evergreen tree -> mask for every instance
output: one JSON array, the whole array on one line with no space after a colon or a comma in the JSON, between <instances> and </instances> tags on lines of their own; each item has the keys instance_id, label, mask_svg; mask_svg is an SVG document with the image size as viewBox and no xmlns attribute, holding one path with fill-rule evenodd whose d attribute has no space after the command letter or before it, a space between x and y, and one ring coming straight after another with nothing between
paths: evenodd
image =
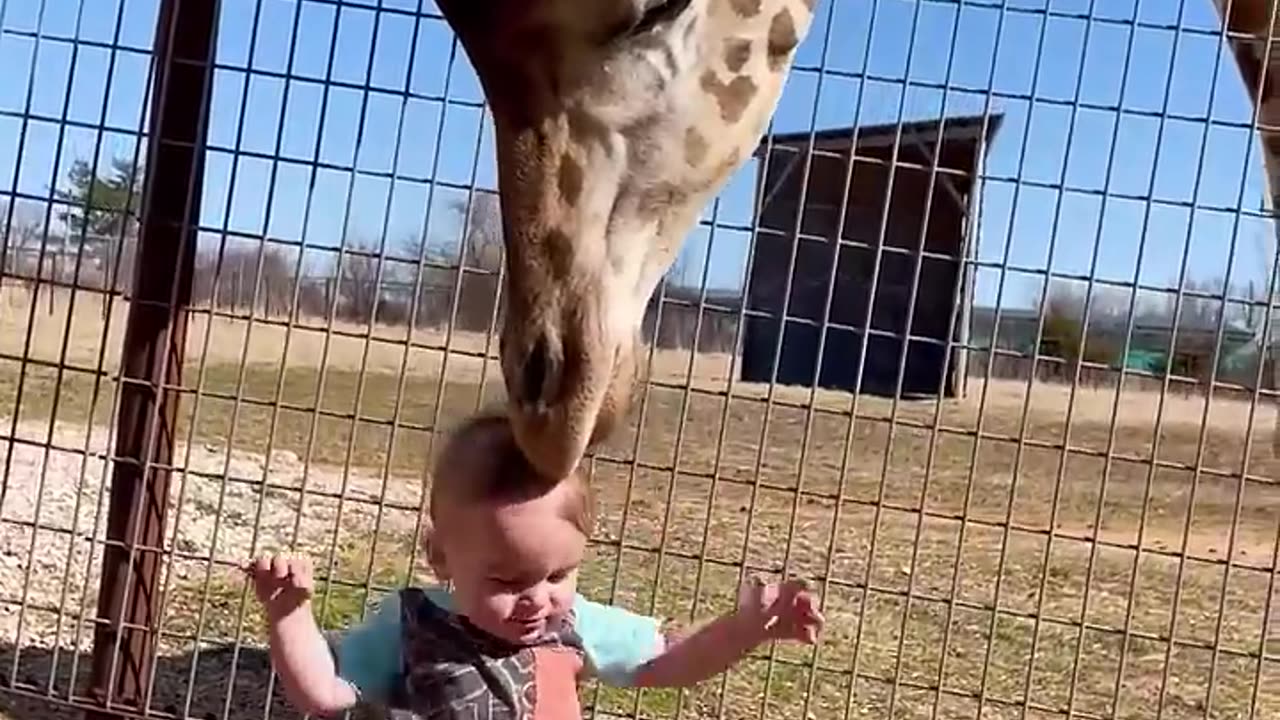
<instances>
[{"instance_id":1,"label":"evergreen tree","mask_svg":"<svg viewBox=\"0 0 1280 720\"><path fill-rule=\"evenodd\" d=\"M128 158L118 157L112 160L108 171L95 175L90 163L82 159L75 160L68 173L69 189L59 189L56 194L59 200L69 204L59 211L59 217L67 226L73 239L84 233L91 237L111 237L132 236L136 231L142 188L142 165L135 166Z\"/></svg>"}]
</instances>

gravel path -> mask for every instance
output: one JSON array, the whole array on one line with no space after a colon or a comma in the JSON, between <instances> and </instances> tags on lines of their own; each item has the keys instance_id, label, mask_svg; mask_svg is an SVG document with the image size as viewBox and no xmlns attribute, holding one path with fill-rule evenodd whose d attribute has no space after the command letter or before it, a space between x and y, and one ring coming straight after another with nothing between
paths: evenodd
<instances>
[{"instance_id":1,"label":"gravel path","mask_svg":"<svg viewBox=\"0 0 1280 720\"><path fill-rule=\"evenodd\" d=\"M191 625L195 608L174 607L180 588L196 599L207 572L215 583L235 587L236 603L211 604L207 615L228 623L239 610L239 576L233 566L256 552L287 547L297 526L298 548L322 563L333 544L336 522L339 547L369 547L376 528L378 538L410 538L416 519L414 510L386 508L379 522L377 502L384 484L375 472L358 470L344 478L340 468L305 468L293 452L275 452L268 467L265 457L207 445L177 447L177 463L191 472L173 476L165 544L178 552L162 578L173 590L165 616L166 630ZM66 693L74 657L80 655L76 686L82 687L88 673L89 625L83 625L78 642L75 636L82 604L87 615L95 611L106 511L103 455L107 445L107 428L93 430L88 454L68 449L86 447L84 427L58 426L52 437L53 451L28 443L0 441L0 459L11 452L0 515L0 669L6 677L47 690L52 675L59 691ZM223 643L201 643L197 667L191 667L195 644L189 639L162 639L153 708L184 712L189 685L198 701L188 710L193 717L236 717L262 717L269 663L257 647L243 647L235 664L235 685L228 696L233 652ZM0 692L0 717L54 717L67 711L44 701L28 701ZM386 482L387 502L417 508L422 479L398 477ZM47 424L20 424L16 437L43 440ZM262 487L263 474L269 474L272 487ZM304 472L308 495L302 503ZM86 579L91 547L95 553ZM20 648L16 668L14 648ZM282 705L270 713L286 712Z\"/></svg>"}]
</instances>

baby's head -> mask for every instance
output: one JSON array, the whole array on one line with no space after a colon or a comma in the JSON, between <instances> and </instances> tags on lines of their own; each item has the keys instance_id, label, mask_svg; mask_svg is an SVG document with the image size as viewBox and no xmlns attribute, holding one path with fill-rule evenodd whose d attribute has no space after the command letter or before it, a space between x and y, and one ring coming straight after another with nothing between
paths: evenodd
<instances>
[{"instance_id":1,"label":"baby's head","mask_svg":"<svg viewBox=\"0 0 1280 720\"><path fill-rule=\"evenodd\" d=\"M448 437L434 466L429 509L429 526L424 538L429 560L438 578L453 581L455 610L486 632L515 643L531 642L549 629L571 608L577 577L593 522L593 504L587 482L579 471L557 481L539 475L520 452L506 416L497 412L473 416Z\"/></svg>"}]
</instances>

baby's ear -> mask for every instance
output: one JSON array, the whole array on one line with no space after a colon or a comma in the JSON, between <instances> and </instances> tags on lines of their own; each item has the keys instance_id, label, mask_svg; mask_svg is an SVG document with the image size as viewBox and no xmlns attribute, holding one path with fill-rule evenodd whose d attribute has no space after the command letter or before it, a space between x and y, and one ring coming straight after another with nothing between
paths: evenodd
<instances>
[{"instance_id":1,"label":"baby's ear","mask_svg":"<svg viewBox=\"0 0 1280 720\"><path fill-rule=\"evenodd\" d=\"M436 540L433 526L428 521L424 521L424 528L422 534L422 547L426 555L428 563L438 580L446 581L450 579L445 560L445 554L441 543Z\"/></svg>"}]
</instances>

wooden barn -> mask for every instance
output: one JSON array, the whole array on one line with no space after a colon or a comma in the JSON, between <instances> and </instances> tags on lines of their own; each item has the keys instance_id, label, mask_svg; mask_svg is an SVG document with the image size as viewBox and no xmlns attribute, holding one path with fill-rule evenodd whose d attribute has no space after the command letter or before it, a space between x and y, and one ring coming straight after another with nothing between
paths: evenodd
<instances>
[{"instance_id":1,"label":"wooden barn","mask_svg":"<svg viewBox=\"0 0 1280 720\"><path fill-rule=\"evenodd\" d=\"M763 192L746 295L746 326L743 332L741 376L745 382L769 382L775 374L778 383L854 390L861 373L861 392L888 396L895 392L904 342L906 351L903 397L963 394L965 357L947 341L949 327L957 328L952 336L963 345L972 278L961 279L963 259L973 246L975 191L986 151L1003 118L999 114L857 128L857 150L851 153L855 128L766 136L757 151ZM823 343L822 328L829 287L833 290ZM910 313L911 291L918 270L919 290ZM949 349L954 355L944 378L944 360ZM859 367L864 337L868 339L865 362ZM851 182L846 184L850 155L854 157ZM873 284L875 300L867 317Z\"/></svg>"}]
</instances>

